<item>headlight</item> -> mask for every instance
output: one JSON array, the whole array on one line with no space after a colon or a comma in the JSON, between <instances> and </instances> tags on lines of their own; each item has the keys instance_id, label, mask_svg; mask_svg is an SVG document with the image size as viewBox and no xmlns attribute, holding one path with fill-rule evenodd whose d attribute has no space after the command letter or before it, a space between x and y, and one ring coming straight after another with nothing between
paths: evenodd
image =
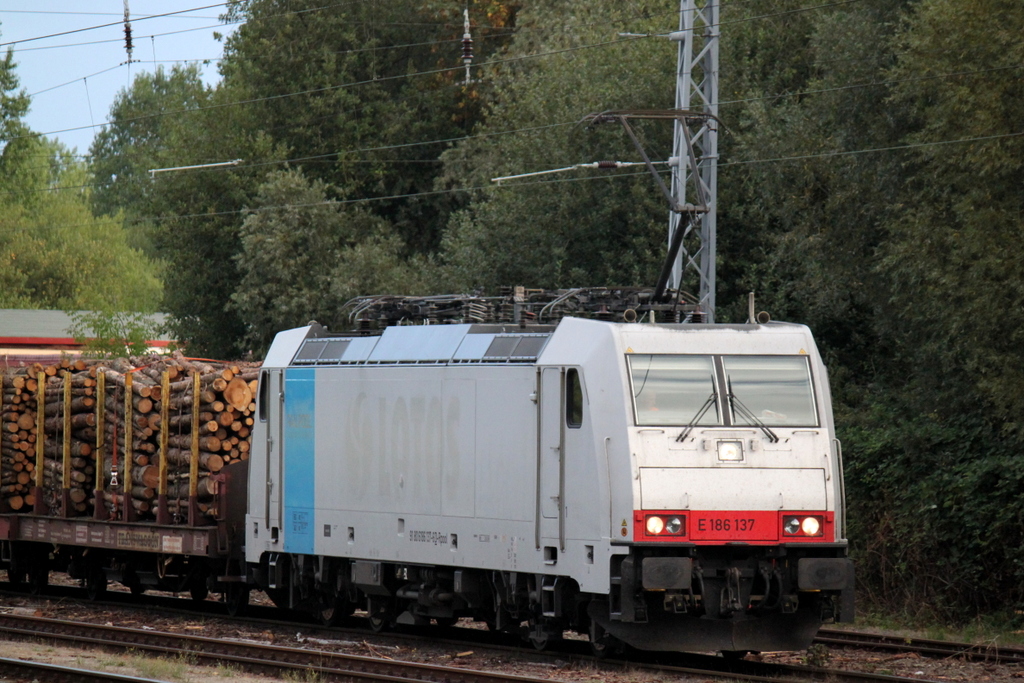
<instances>
[{"instance_id":1,"label":"headlight","mask_svg":"<svg viewBox=\"0 0 1024 683\"><path fill-rule=\"evenodd\" d=\"M685 534L685 516L683 515L668 513L661 514L653 514L645 516L645 527L647 536L681 536Z\"/></svg>"},{"instance_id":2,"label":"headlight","mask_svg":"<svg viewBox=\"0 0 1024 683\"><path fill-rule=\"evenodd\" d=\"M783 521L783 531L785 536L797 536L810 537L822 535L822 518L819 516L808 516L804 517L792 516L786 516Z\"/></svg>"},{"instance_id":3,"label":"headlight","mask_svg":"<svg viewBox=\"0 0 1024 683\"><path fill-rule=\"evenodd\" d=\"M718 444L718 459L721 461L743 461L743 453L742 442L738 441L720 441Z\"/></svg>"}]
</instances>

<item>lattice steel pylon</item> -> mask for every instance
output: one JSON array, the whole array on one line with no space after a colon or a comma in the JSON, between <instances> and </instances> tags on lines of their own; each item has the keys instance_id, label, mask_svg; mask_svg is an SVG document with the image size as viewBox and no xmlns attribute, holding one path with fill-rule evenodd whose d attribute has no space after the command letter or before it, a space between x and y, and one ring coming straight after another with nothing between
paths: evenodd
<instances>
[{"instance_id":1,"label":"lattice steel pylon","mask_svg":"<svg viewBox=\"0 0 1024 683\"><path fill-rule=\"evenodd\" d=\"M669 245L678 229L684 230L682 244L673 267L669 283L671 288L682 289L685 277L696 276L699 302L708 322L715 321L716 206L718 143L719 11L719 0L681 0L679 30L671 33L669 38L679 43L675 109L711 115L701 120L677 119L674 124L671 191L681 206L687 204L687 196L703 196L707 202L707 211L687 216L677 211L670 212ZM697 159L696 172L687 163L687 136L692 142L692 147ZM689 137L685 133L683 126L689 126ZM697 189L698 182L704 191Z\"/></svg>"}]
</instances>

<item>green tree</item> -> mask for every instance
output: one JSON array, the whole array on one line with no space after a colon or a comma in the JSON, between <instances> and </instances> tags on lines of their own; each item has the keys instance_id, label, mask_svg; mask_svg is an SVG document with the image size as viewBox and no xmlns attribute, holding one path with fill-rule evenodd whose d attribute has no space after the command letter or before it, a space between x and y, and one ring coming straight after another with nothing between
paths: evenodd
<instances>
[{"instance_id":1,"label":"green tree","mask_svg":"<svg viewBox=\"0 0 1024 683\"><path fill-rule=\"evenodd\" d=\"M891 282L894 312L914 322L904 341L905 355L948 377L964 372L1008 430L1024 437L1024 279L1024 257L1019 246L1024 235L1024 199L1019 186L1024 171L1024 143L1020 123L1024 118L1024 85L1020 77L1024 49L1017 37L1024 28L1024 7L1009 0L982 0L965 4L942 0L928 0L920 3L900 38L904 51L892 72L894 106L913 110L915 131L905 137L906 142L916 145L905 169L909 180L902 198L905 207L884 250L884 272Z\"/></svg>"},{"instance_id":2,"label":"green tree","mask_svg":"<svg viewBox=\"0 0 1024 683\"><path fill-rule=\"evenodd\" d=\"M67 162L67 153L58 146L47 143L36 145L41 154L24 160L28 166L55 171L36 187L22 187L16 192L9 193L0 213L0 300L6 307L33 307L53 309L82 309L105 308L120 310L154 311L160 298L159 266L130 245L119 217L98 219L90 212L88 193L49 189L51 185L57 187L81 187L87 185L88 175L84 165Z\"/></svg>"},{"instance_id":3,"label":"green tree","mask_svg":"<svg viewBox=\"0 0 1024 683\"><path fill-rule=\"evenodd\" d=\"M104 311L67 311L72 320L72 326L68 331L83 348L85 353L94 357L111 358L147 354L150 347L149 342L158 338L162 331L162 326L154 320L152 315L129 311L108 310Z\"/></svg>"},{"instance_id":4,"label":"green tree","mask_svg":"<svg viewBox=\"0 0 1024 683\"><path fill-rule=\"evenodd\" d=\"M324 180L344 199L400 195L402 199L374 202L369 210L386 219L394 232L420 254L436 249L451 200L443 195L403 197L431 190L441 167L437 160L446 140L463 136L481 116L478 85L464 86L461 58L462 6L433 0L429 2L351 3L327 8L308 0L284 3L268 0L256 0L232 5L229 17L246 22L226 41L222 72L225 84L244 105L242 114L251 125L282 144L310 178ZM477 37L475 47L476 61L483 62L504 44L512 12L507 4L490 0L468 2ZM427 140L442 141L431 145L409 144Z\"/></svg>"},{"instance_id":5,"label":"green tree","mask_svg":"<svg viewBox=\"0 0 1024 683\"><path fill-rule=\"evenodd\" d=\"M669 45L651 40L616 40L615 31L656 29L666 18L650 19L643 3L613 2L572 3L565 1L528 6L517 16L518 30L514 43L501 55L505 61L487 71L488 120L473 131L480 136L466 140L444 155L445 173L438 187L483 187L472 194L470 204L450 218L441 253L445 284L460 289L484 288L492 291L499 286L519 283L548 287L653 284L663 258L668 209L652 178L644 172L624 178L602 171L578 171L564 176L513 181L495 189L490 178L563 167L603 159L639 160L624 131L613 125L588 130L576 125L588 114L611 109L668 108L674 99L669 75L675 58ZM671 146L671 126L639 123L637 127L652 158L665 158Z\"/></svg>"},{"instance_id":6,"label":"green tree","mask_svg":"<svg viewBox=\"0 0 1024 683\"><path fill-rule=\"evenodd\" d=\"M314 319L331 328L346 329L348 321L341 318L343 304L353 296L380 291L391 293L415 293L418 287L414 268L412 275L401 255L403 245L398 238L388 234L386 222L363 209L347 207L327 199L327 188L322 181L308 181L298 170L273 173L262 186L254 203L248 211L240 235L242 251L236 258L243 271L239 288L232 297L232 306L247 322L245 341L256 354L263 354L278 331L303 325Z\"/></svg>"},{"instance_id":7,"label":"green tree","mask_svg":"<svg viewBox=\"0 0 1024 683\"><path fill-rule=\"evenodd\" d=\"M167 129L175 120L182 119L210 100L210 91L202 82L199 65L175 66L168 71L159 66L154 73L141 73L135 77L130 88L122 90L115 99L108 117L110 124L97 133L91 146L92 169L97 185L92 197L94 210L99 216L125 210L132 214L146 216L150 206L153 183L148 171L155 168L180 165L173 155L175 151L167 147Z\"/></svg>"}]
</instances>

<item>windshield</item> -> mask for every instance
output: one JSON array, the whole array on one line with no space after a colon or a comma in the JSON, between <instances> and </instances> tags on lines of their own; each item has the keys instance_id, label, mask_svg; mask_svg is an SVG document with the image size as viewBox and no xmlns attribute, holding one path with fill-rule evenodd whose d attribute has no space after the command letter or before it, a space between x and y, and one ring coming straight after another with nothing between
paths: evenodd
<instances>
[{"instance_id":1,"label":"windshield","mask_svg":"<svg viewBox=\"0 0 1024 683\"><path fill-rule=\"evenodd\" d=\"M715 391L713 360L711 356L655 355L635 354L628 357L631 375L637 425L687 425L696 418ZM712 404L695 424L712 425L722 424L716 400Z\"/></svg>"},{"instance_id":2,"label":"windshield","mask_svg":"<svg viewBox=\"0 0 1024 683\"><path fill-rule=\"evenodd\" d=\"M756 425L758 421L767 426L818 426L809 366L806 357L798 356L724 356L722 360L728 387L732 396L728 403L732 425Z\"/></svg>"}]
</instances>

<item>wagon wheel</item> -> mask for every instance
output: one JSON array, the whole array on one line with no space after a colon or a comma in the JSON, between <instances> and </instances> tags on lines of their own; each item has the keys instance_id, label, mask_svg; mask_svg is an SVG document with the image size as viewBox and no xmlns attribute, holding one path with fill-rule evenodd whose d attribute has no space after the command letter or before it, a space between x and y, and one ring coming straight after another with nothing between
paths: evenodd
<instances>
[{"instance_id":1,"label":"wagon wheel","mask_svg":"<svg viewBox=\"0 0 1024 683\"><path fill-rule=\"evenodd\" d=\"M205 580L194 580L189 585L189 594L193 601L200 602L205 601L209 594L209 590Z\"/></svg>"},{"instance_id":2,"label":"wagon wheel","mask_svg":"<svg viewBox=\"0 0 1024 683\"><path fill-rule=\"evenodd\" d=\"M46 562L32 563L28 571L29 590L31 594L37 595L45 591L49 581L49 568Z\"/></svg>"},{"instance_id":3,"label":"wagon wheel","mask_svg":"<svg viewBox=\"0 0 1024 683\"><path fill-rule=\"evenodd\" d=\"M7 570L8 581L13 586L20 586L24 584L27 578L27 572L22 562L16 559L12 559Z\"/></svg>"},{"instance_id":4,"label":"wagon wheel","mask_svg":"<svg viewBox=\"0 0 1024 683\"><path fill-rule=\"evenodd\" d=\"M85 586L87 598L92 601L100 600L106 593L108 583L105 569L101 566L95 566L90 569L85 579Z\"/></svg>"},{"instance_id":5,"label":"wagon wheel","mask_svg":"<svg viewBox=\"0 0 1024 683\"><path fill-rule=\"evenodd\" d=\"M227 583L227 588L224 594L224 598L229 616L239 616L245 609L248 605L250 589L248 585L240 582Z\"/></svg>"}]
</instances>

